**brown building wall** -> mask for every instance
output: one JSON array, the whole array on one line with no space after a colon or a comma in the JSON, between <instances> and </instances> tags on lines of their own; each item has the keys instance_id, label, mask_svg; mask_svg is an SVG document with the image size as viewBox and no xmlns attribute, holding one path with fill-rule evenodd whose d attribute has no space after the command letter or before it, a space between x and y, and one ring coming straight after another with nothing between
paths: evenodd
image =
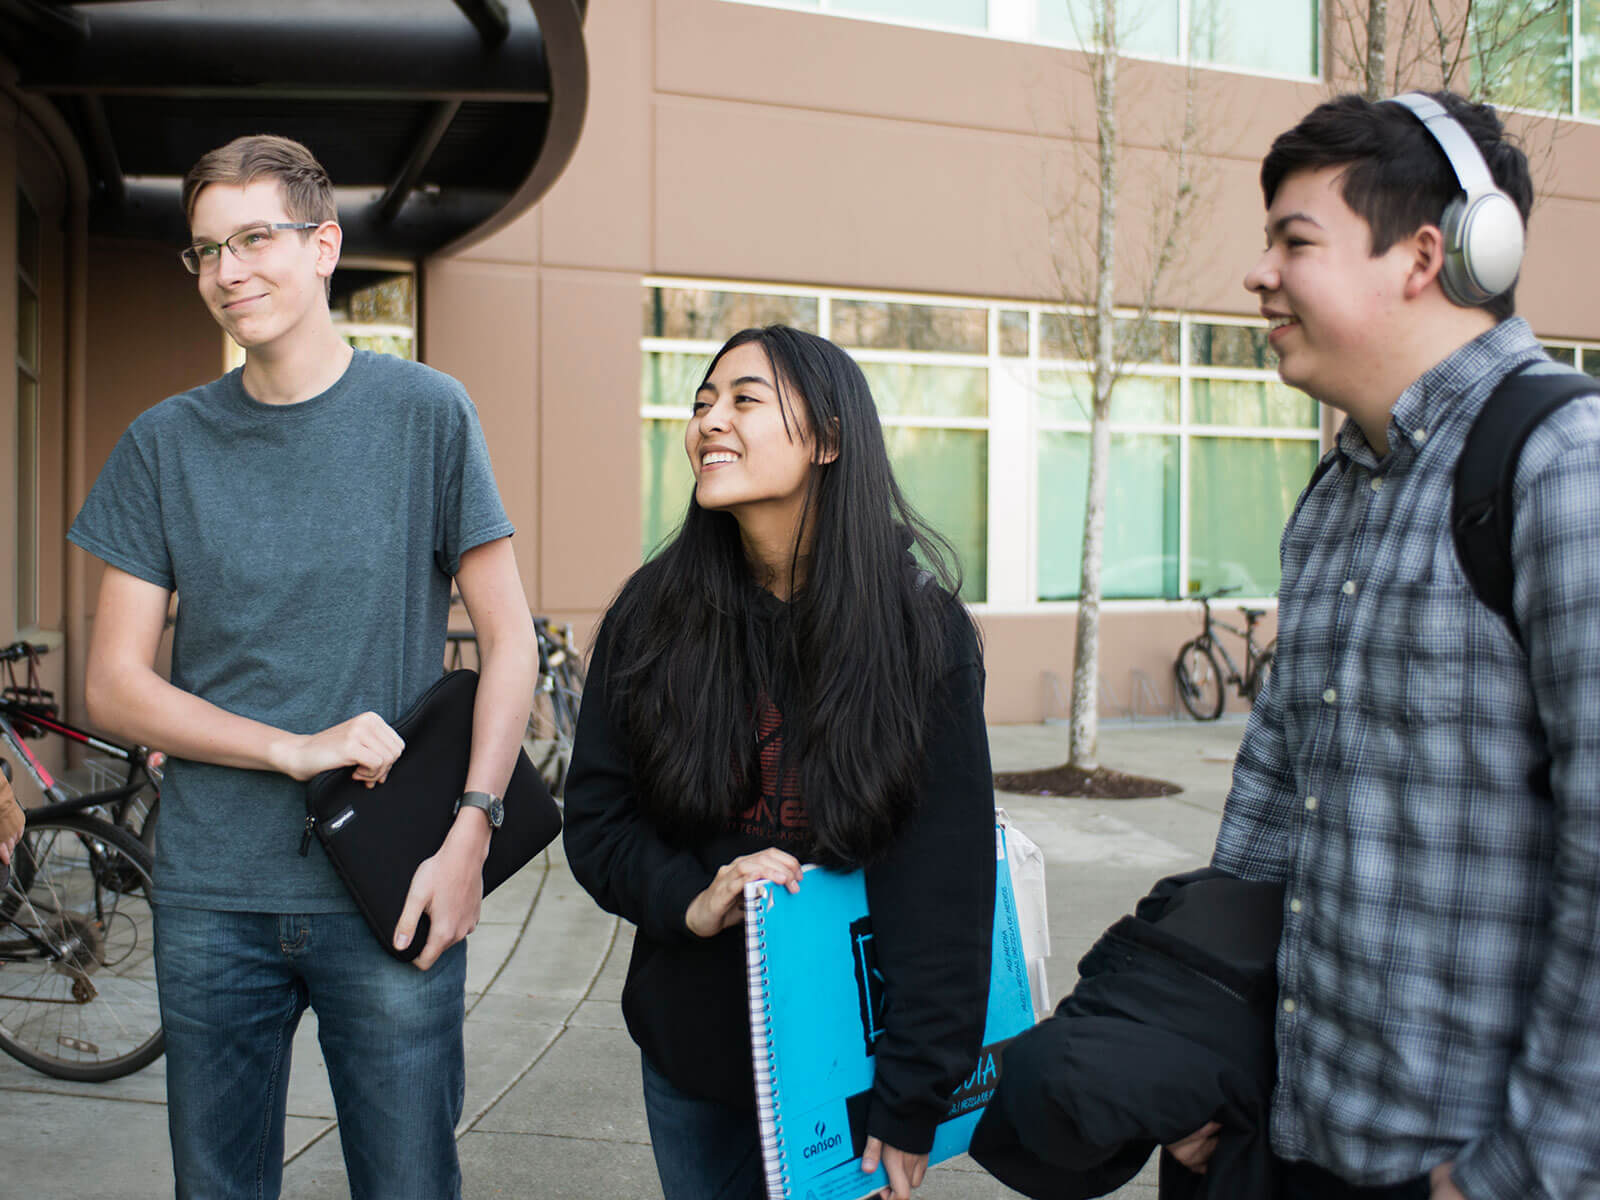
<instances>
[{"instance_id":1,"label":"brown building wall","mask_svg":"<svg viewBox=\"0 0 1600 1200\"><path fill-rule=\"evenodd\" d=\"M519 529L518 552L533 604L589 627L637 560L641 277L659 275L1060 301L1066 286L1051 264L1044 208L1092 166L1093 111L1079 56L1045 47L711 0L620 0L591 10L587 25L592 72L592 103L578 154L546 200L506 233L451 263L430 263L425 343L429 360L468 379L487 426L528 441L490 444ZM1275 134L1328 93L1323 86L1204 69L1198 73L1204 147L1199 178L1208 195L1186 265L1161 302L1198 311L1251 315L1257 308L1240 283L1262 241L1258 161ZM1582 303L1570 252L1600 215L1600 127L1569 121L1552 143L1547 123L1528 132L1548 195L1534 221L1522 306L1542 334L1600 337L1600 320ZM1070 677L1074 616L1068 606L1017 612L984 610L991 720L1033 721L1053 712L1048 676ZM1106 713L1172 705L1171 663L1178 646L1199 627L1195 606L1109 605L1102 618ZM1136 242L1145 229L1141 185L1164 162L1182 104L1182 70L1125 59L1123 239ZM483 260L497 263L496 287L461 287ZM502 336L511 320L526 321L527 345Z\"/></svg>"},{"instance_id":2,"label":"brown building wall","mask_svg":"<svg viewBox=\"0 0 1600 1200\"><path fill-rule=\"evenodd\" d=\"M1046 209L1089 170L1094 121L1080 56L1044 47L714 0L611 0L588 11L591 97L582 140L572 164L538 208L467 252L423 264L419 340L424 360L463 379L478 405L507 506L519 530L515 546L532 605L587 631L638 559L641 279L661 275L1046 301L1074 298L1051 263ZM90 262L89 422L81 466L91 481L116 435L142 407L217 373L221 341L184 275L166 263L169 249L94 242ZM1187 262L1160 302L1200 312L1251 314L1257 307L1239 283L1262 241L1257 166L1273 135L1326 94L1323 85L1199 70L1204 156L1198 178L1207 195ZM1534 215L1521 309L1544 335L1600 339L1600 318L1582 296L1600 203L1600 124L1523 122L1545 197ZM1047 673L1069 677L1074 615L1069 606L985 612L991 720L1036 720L1052 712ZM1170 660L1199 622L1192 606L1108 605L1103 617L1106 712L1147 707L1141 677L1170 705ZM1123 237L1136 244L1145 229L1144 195L1178 123L1182 70L1125 59Z\"/></svg>"}]
</instances>

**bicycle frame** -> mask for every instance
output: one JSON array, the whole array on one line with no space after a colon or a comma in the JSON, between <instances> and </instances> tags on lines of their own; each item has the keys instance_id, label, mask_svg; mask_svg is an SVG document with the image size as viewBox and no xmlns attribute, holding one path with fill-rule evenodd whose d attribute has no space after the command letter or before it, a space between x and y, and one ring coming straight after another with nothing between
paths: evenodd
<instances>
[{"instance_id":1,"label":"bicycle frame","mask_svg":"<svg viewBox=\"0 0 1600 1200\"><path fill-rule=\"evenodd\" d=\"M1219 592L1194 598L1201 602L1203 613L1203 630L1198 640L1219 654L1228 671L1225 684L1236 688L1242 695L1246 694L1263 658L1267 656L1271 643L1258 646L1253 639L1256 620L1246 616L1245 627L1241 629L1215 616L1211 609L1211 602L1223 593ZM1225 630L1244 641L1244 667L1242 671L1222 640L1214 634L1217 629Z\"/></svg>"},{"instance_id":2,"label":"bicycle frame","mask_svg":"<svg viewBox=\"0 0 1600 1200\"><path fill-rule=\"evenodd\" d=\"M61 720L18 705L10 700L0 700L0 738L18 755L47 802L28 811L36 819L46 819L95 807L112 806L131 799L148 784L158 782L151 774L146 751L109 742L88 731ZM73 797L65 790L28 746L13 722L19 720L128 764L128 775L122 785Z\"/></svg>"}]
</instances>

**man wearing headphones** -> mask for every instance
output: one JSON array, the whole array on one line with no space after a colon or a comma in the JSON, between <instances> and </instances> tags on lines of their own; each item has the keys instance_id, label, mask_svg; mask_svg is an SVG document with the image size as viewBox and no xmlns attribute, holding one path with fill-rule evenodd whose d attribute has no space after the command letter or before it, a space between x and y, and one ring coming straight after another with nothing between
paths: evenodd
<instances>
[{"instance_id":1,"label":"man wearing headphones","mask_svg":"<svg viewBox=\"0 0 1600 1200\"><path fill-rule=\"evenodd\" d=\"M1250 717L1214 855L1217 868L1286 885L1275 1035L1280 1069L1271 1112L1272 1146L1289 1164L1288 1194L1301 1197L1563 1200L1600 1196L1600 616L1600 397L1586 395L1559 408L1532 431L1515 466L1513 537L1514 620L1505 621L1478 599L1458 560L1450 522L1453 472L1474 419L1507 373L1546 356L1512 302L1532 188L1525 155L1507 141L1495 111L1446 93L1378 102L1347 95L1322 104L1274 143L1262 166L1267 248L1244 280L1269 321L1282 379L1347 415L1334 449L1283 534L1277 669ZM1202 1165L1217 1130L1211 1125L1172 1149L1190 1167Z\"/></svg>"}]
</instances>

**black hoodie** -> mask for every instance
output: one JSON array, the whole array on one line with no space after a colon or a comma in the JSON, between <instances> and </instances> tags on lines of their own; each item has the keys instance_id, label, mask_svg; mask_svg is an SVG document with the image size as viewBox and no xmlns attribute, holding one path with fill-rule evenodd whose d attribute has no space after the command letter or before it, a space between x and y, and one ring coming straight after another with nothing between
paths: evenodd
<instances>
[{"instance_id":1,"label":"black hoodie","mask_svg":"<svg viewBox=\"0 0 1600 1200\"><path fill-rule=\"evenodd\" d=\"M614 724L606 683L610 637L602 628L589 669L565 795L564 842L572 873L601 906L638 926L621 1003L629 1031L651 1062L682 1092L753 1110L755 1106L742 928L736 926L706 940L693 935L683 922L689 905L722 864L775 844L806 861L810 842L803 801L792 782L777 778L788 680L773 679L769 706L760 716L762 779L752 782L750 806L713 837L685 849L668 841L641 812L624 732ZM886 995L885 1027L875 1049L876 1073L866 1132L908 1153L926 1152L951 1094L970 1073L981 1045L990 969L996 858L992 779L982 707L983 671L977 640L963 610L951 601L946 669L927 710L926 761L916 810L882 858L866 867L866 883ZM757 605L761 628L771 633L785 606L764 592Z\"/></svg>"}]
</instances>

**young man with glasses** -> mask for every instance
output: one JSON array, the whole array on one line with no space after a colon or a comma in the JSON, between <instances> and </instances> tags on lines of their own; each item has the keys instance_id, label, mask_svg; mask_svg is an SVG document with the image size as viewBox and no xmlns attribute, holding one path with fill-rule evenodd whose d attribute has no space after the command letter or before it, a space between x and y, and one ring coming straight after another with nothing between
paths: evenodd
<instances>
[{"instance_id":1,"label":"young man with glasses","mask_svg":"<svg viewBox=\"0 0 1600 1200\"><path fill-rule=\"evenodd\" d=\"M395 943L404 946L423 911L431 917L427 944L412 966L386 955L317 844L303 854L304 782L327 768L349 767L370 786L380 785L404 746L389 724L441 673L451 582L461 590L483 657L466 793L503 794L521 741L537 671L532 625L476 413L460 384L419 364L351 349L333 328L328 285L342 246L330 179L306 148L283 137L243 137L203 157L183 183L193 241L180 255L217 322L246 352L244 367L144 412L119 441L68 536L104 562L85 693L93 719L127 738L169 751L155 876L156 964L167 1046L169 1120L179 1196L276 1196L280 1188L290 1043L303 1010L316 1009L353 1198L457 1197L461 1190L453 1129L462 1111L465 941L480 915L482 866L493 830L475 796L462 805L441 850L418 869ZM170 683L155 672L156 657L171 593L180 594Z\"/></svg>"}]
</instances>

